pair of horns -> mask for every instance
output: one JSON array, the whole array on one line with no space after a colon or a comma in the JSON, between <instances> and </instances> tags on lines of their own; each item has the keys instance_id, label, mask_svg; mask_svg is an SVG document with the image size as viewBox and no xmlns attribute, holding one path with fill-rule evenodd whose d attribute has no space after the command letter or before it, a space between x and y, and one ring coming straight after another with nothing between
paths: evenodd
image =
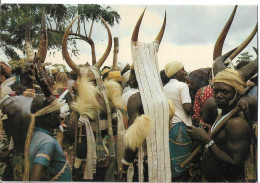
<instances>
[{"instance_id":1,"label":"pair of horns","mask_svg":"<svg viewBox=\"0 0 260 183\"><path fill-rule=\"evenodd\" d=\"M255 60L251 62L243 67L237 70L239 74L240 77L246 82L248 80L258 72L258 62L256 58ZM238 49L239 48L235 48L222 56L218 58L214 64L213 68L213 72L214 76L216 76L218 72L219 72L227 68L224 64L224 61Z\"/></svg>"},{"instance_id":2,"label":"pair of horns","mask_svg":"<svg viewBox=\"0 0 260 183\"><path fill-rule=\"evenodd\" d=\"M214 76L219 72L225 69L226 67L224 64L224 63L227 59L231 59L232 60L248 45L253 38L257 31L258 25L257 23L251 34L250 34L239 46L234 49L223 55L221 55L224 42L230 27L234 18L237 7L237 5L236 5L231 15L223 29L218 38L215 44L213 55L213 60L217 59L216 60L213 65L213 72ZM243 73L241 77L245 79L247 78L249 79L250 78L249 75L251 75L249 72L247 77L245 72L243 71L241 72ZM254 63L250 63L249 66L255 67L255 65ZM244 70L242 68L239 70ZM246 70L249 71L249 69Z\"/></svg>"},{"instance_id":3,"label":"pair of horns","mask_svg":"<svg viewBox=\"0 0 260 183\"><path fill-rule=\"evenodd\" d=\"M67 48L67 40L69 35L69 31L73 24L80 16L79 14L70 24L67 28L64 34L62 42L62 53L64 58L67 63L74 71L79 72L79 68L73 61L69 55ZM100 16L99 16L104 24L107 30L108 34L108 44L105 53L103 55L95 65L98 68L100 68L108 56L110 52L112 45L112 38L110 30L104 19Z\"/></svg>"},{"instance_id":4,"label":"pair of horns","mask_svg":"<svg viewBox=\"0 0 260 183\"><path fill-rule=\"evenodd\" d=\"M134 41L138 41L138 35L140 26L146 9L146 7L143 12L139 18L132 34L132 39L130 40ZM166 13L165 11L164 21L160 31L155 40L157 40L159 43L159 45L161 41L163 36L166 24Z\"/></svg>"}]
</instances>

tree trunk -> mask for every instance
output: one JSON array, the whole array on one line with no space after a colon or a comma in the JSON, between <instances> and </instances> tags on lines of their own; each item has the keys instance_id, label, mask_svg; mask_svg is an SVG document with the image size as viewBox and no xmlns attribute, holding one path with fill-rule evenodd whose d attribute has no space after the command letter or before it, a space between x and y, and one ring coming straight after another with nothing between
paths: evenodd
<instances>
[{"instance_id":1,"label":"tree trunk","mask_svg":"<svg viewBox=\"0 0 260 183\"><path fill-rule=\"evenodd\" d=\"M34 59L34 53L31 41L30 26L31 25L27 25L25 35L25 51L27 55L29 61Z\"/></svg>"}]
</instances>

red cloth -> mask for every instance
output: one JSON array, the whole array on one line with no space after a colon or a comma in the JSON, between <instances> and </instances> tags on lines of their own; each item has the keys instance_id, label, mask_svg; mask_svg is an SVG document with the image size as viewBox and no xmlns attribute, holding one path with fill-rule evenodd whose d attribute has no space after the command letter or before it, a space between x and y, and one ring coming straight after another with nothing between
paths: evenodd
<instances>
[{"instance_id":1,"label":"red cloth","mask_svg":"<svg viewBox=\"0 0 260 183\"><path fill-rule=\"evenodd\" d=\"M192 116L192 120L195 121L199 122L202 116L202 109L205 103L208 98L213 97L213 90L210 86L211 85L206 86L201 88L197 91L195 99L193 108L194 112L194 115Z\"/></svg>"}]
</instances>

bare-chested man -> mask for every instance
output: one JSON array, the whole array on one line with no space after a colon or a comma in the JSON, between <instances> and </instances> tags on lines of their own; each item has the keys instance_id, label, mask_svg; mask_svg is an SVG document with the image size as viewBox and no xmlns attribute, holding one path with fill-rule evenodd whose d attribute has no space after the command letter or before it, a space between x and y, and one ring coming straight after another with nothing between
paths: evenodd
<instances>
[{"instance_id":1,"label":"bare-chested man","mask_svg":"<svg viewBox=\"0 0 260 183\"><path fill-rule=\"evenodd\" d=\"M191 137L200 141L205 145L205 150L202 157L202 170L204 177L207 181L244 181L244 165L249 153L249 147L251 143L253 134L249 121L251 121L241 112L234 115L218 133L214 137L210 137L205 131L204 129L200 128L191 127L191 129L187 129L187 131ZM221 117L230 113L236 106L241 95L244 91L246 85L245 82L250 75L257 71L257 61L254 66L252 65L248 67L247 74L243 73L243 71L238 71L231 69L227 69L218 73L213 80L214 86L213 88L214 92L214 99L217 107L222 110L216 121L212 126L212 132L222 120ZM258 102L247 97L248 106L252 106ZM252 73L248 73L249 70Z\"/></svg>"}]
</instances>

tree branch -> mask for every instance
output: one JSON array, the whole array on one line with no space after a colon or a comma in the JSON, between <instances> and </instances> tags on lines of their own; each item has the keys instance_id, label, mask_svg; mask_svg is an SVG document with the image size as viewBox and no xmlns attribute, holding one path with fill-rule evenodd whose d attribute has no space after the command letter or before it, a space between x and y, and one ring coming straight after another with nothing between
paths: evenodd
<instances>
[{"instance_id":1,"label":"tree branch","mask_svg":"<svg viewBox=\"0 0 260 183\"><path fill-rule=\"evenodd\" d=\"M83 25L86 38L87 36L88 38L87 34L86 29L85 21L83 21Z\"/></svg>"},{"instance_id":2,"label":"tree branch","mask_svg":"<svg viewBox=\"0 0 260 183\"><path fill-rule=\"evenodd\" d=\"M52 29L52 26L50 20L48 16L45 17L47 17L47 21L49 25L50 29Z\"/></svg>"},{"instance_id":3,"label":"tree branch","mask_svg":"<svg viewBox=\"0 0 260 183\"><path fill-rule=\"evenodd\" d=\"M94 19L92 19L92 21L89 33L89 38L88 36L89 40L91 38L92 28L93 30Z\"/></svg>"},{"instance_id":4,"label":"tree branch","mask_svg":"<svg viewBox=\"0 0 260 183\"><path fill-rule=\"evenodd\" d=\"M80 33L80 17L78 20L78 24L77 29L79 35Z\"/></svg>"},{"instance_id":5,"label":"tree branch","mask_svg":"<svg viewBox=\"0 0 260 183\"><path fill-rule=\"evenodd\" d=\"M83 40L84 40L89 44L91 45L93 42L92 40L87 37L83 35L72 32L69 32L69 35L73 35L78 37ZM58 33L64 34L64 31L61 31L52 29L48 29L48 31Z\"/></svg>"}]
</instances>

